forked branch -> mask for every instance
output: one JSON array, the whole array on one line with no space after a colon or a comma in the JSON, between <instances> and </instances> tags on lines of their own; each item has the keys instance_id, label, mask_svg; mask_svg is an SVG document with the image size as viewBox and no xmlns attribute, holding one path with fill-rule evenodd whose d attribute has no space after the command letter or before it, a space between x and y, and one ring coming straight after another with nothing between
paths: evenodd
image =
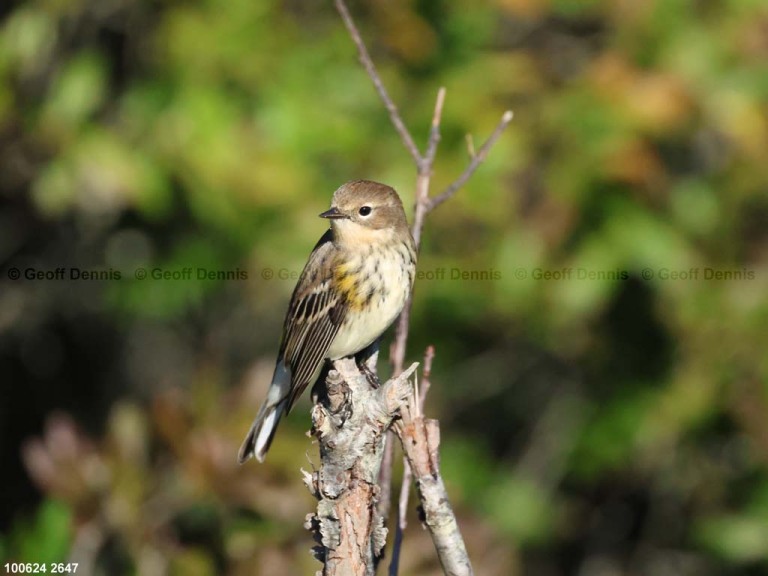
<instances>
[{"instance_id":1,"label":"forked branch","mask_svg":"<svg viewBox=\"0 0 768 576\"><path fill-rule=\"evenodd\" d=\"M423 419L422 401L413 397L401 411L402 420L396 421L395 430L403 445L406 459L406 470L412 471L425 516L425 522L431 533L442 565L446 574L472 575L472 568L440 475L438 455L439 441L439 427L437 421ZM427 214L453 196L469 179L479 167L512 119L512 111L505 111L495 129L476 153L471 154L469 164L456 180L437 196L431 197L429 193L431 177L440 137L440 126L446 95L445 87L438 90L425 153L420 152L397 107L386 89L344 0L334 0L335 5L358 52L359 59L389 114L390 119L402 142L415 164L417 173L412 234L418 250L421 243L422 232ZM378 518L386 519L389 511L392 475L393 447L391 431L383 456L376 451L379 458L383 457L377 492L373 496L379 501L375 512ZM395 338L390 351L390 358L395 378L403 372L407 342L412 297L408 299L397 325ZM407 484L410 480L405 477L400 514L404 517L407 500ZM355 572L329 572L326 564L325 574L355 574ZM431 364L431 353L424 362ZM396 543L397 547L403 536L401 532ZM398 573L396 563L391 574ZM400 554L398 547L392 556ZM399 525L404 529L404 518Z\"/></svg>"}]
</instances>

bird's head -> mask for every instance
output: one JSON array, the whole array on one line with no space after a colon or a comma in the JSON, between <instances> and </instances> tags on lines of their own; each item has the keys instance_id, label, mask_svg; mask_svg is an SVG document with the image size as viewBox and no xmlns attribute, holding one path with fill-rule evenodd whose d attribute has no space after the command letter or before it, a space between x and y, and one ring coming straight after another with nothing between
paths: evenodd
<instances>
[{"instance_id":1,"label":"bird's head","mask_svg":"<svg viewBox=\"0 0 768 576\"><path fill-rule=\"evenodd\" d=\"M330 209L322 213L320 217L329 219L336 240L342 243L351 243L379 241L389 241L404 233L409 234L406 218L401 200L393 188L373 181L358 180L345 183L334 193Z\"/></svg>"}]
</instances>

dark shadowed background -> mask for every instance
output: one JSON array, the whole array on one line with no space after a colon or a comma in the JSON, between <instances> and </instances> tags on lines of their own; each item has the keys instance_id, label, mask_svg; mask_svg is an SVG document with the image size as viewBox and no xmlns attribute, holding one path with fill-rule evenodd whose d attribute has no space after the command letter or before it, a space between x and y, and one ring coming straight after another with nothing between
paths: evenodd
<instances>
[{"instance_id":1,"label":"dark shadowed background","mask_svg":"<svg viewBox=\"0 0 768 576\"><path fill-rule=\"evenodd\" d=\"M768 572L768 9L757 0L576 1L572 0L369 0L350 4L395 102L423 146L438 86L448 88L434 182L437 193L467 165L467 132L478 146L509 107L516 118L468 186L430 216L425 230L408 360L419 360L427 344L437 347L428 413L441 419L443 472L478 574L549 576L749 576ZM317 218L341 182L364 177L394 185L410 208L416 174L331 3L266 0L5 0L0 8L0 383L0 560L36 562L78 558L81 574L308 574L319 568L302 522L314 506L298 471L318 458L307 431L309 403L304 399L282 426L265 465L236 465L236 451L269 383L284 311L298 272L326 223ZM413 510L403 552L402 576L440 574L431 545Z\"/></svg>"}]
</instances>

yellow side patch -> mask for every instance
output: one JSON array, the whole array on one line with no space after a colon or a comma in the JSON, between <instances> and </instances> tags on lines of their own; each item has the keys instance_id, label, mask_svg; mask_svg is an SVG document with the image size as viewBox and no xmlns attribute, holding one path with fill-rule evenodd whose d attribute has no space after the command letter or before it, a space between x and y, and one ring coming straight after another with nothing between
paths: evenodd
<instances>
[{"instance_id":1,"label":"yellow side patch","mask_svg":"<svg viewBox=\"0 0 768 576\"><path fill-rule=\"evenodd\" d=\"M350 272L358 268L354 263L345 263L336 267L334 274L334 288L344 295L349 307L356 310L362 309L365 298L365 292L359 289L358 277L354 276Z\"/></svg>"}]
</instances>

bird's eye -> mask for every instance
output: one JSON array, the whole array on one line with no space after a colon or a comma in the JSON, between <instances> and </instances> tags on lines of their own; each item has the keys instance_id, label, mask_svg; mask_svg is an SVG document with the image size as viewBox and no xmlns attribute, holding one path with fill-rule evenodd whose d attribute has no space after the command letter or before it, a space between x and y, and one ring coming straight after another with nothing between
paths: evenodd
<instances>
[{"instance_id":1,"label":"bird's eye","mask_svg":"<svg viewBox=\"0 0 768 576\"><path fill-rule=\"evenodd\" d=\"M372 209L371 207L366 205L367 206L362 206L359 210L359 214L364 217L369 215L371 213Z\"/></svg>"}]
</instances>

